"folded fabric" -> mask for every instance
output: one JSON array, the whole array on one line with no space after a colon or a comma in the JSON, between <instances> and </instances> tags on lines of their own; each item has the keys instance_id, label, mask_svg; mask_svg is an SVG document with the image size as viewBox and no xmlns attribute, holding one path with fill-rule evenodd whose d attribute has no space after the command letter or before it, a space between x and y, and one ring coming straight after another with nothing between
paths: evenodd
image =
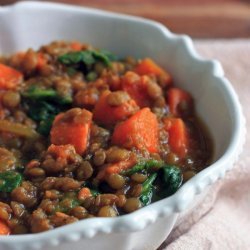
<instances>
[{"instance_id":1,"label":"folded fabric","mask_svg":"<svg viewBox=\"0 0 250 250\"><path fill-rule=\"evenodd\" d=\"M233 169L227 173L225 178L212 186L208 192L204 200L192 211L183 217L178 221L177 225L166 240L159 249L164 250L194 250L205 249L225 250L250 250L250 151L250 134L247 132L244 149ZM250 40L246 39L242 40L214 40L196 41L195 45L200 54L207 58L218 59L222 64L225 72L225 76L230 80L239 96L239 99L243 107L243 111L247 121L247 129L250 130L250 113L249 109L250 105Z\"/></svg>"}]
</instances>

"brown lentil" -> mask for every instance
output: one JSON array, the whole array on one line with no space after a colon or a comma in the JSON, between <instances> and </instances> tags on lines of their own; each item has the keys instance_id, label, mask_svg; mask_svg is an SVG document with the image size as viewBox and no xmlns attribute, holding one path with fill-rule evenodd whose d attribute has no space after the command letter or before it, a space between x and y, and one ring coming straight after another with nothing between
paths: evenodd
<instances>
[{"instance_id":1,"label":"brown lentil","mask_svg":"<svg viewBox=\"0 0 250 250\"><path fill-rule=\"evenodd\" d=\"M128 150L120 148L113 146L115 147L111 147L107 152L106 150L106 159L108 163L113 163L125 160L129 158L130 154L130 152Z\"/></svg>"},{"instance_id":2,"label":"brown lentil","mask_svg":"<svg viewBox=\"0 0 250 250\"><path fill-rule=\"evenodd\" d=\"M85 208L88 209L95 204L95 199L92 195L91 197L86 197L88 198L84 199L82 203Z\"/></svg>"},{"instance_id":3,"label":"brown lentil","mask_svg":"<svg viewBox=\"0 0 250 250\"><path fill-rule=\"evenodd\" d=\"M60 79L56 81L55 82L55 87L58 92L61 96L67 96L71 97L72 95L72 91L71 84L69 80L70 79Z\"/></svg>"},{"instance_id":4,"label":"brown lentil","mask_svg":"<svg viewBox=\"0 0 250 250\"><path fill-rule=\"evenodd\" d=\"M107 100L108 104L111 106L119 106L126 102L130 99L129 95L126 92L122 91L114 91L116 92L112 92L108 95Z\"/></svg>"},{"instance_id":5,"label":"brown lentil","mask_svg":"<svg viewBox=\"0 0 250 250\"><path fill-rule=\"evenodd\" d=\"M44 197L42 198L46 199L55 200L61 197L61 193L57 190L51 189L53 190L46 190L44 194Z\"/></svg>"},{"instance_id":6,"label":"brown lentil","mask_svg":"<svg viewBox=\"0 0 250 250\"><path fill-rule=\"evenodd\" d=\"M176 165L174 164L178 163L179 159L177 155L171 152L169 152L166 157L166 159L165 159L168 164Z\"/></svg>"},{"instance_id":7,"label":"brown lentil","mask_svg":"<svg viewBox=\"0 0 250 250\"><path fill-rule=\"evenodd\" d=\"M21 65L22 69L28 73L29 73L34 70L36 69L38 60L36 53L31 49L29 49L25 54Z\"/></svg>"},{"instance_id":8,"label":"brown lentil","mask_svg":"<svg viewBox=\"0 0 250 250\"><path fill-rule=\"evenodd\" d=\"M8 108L14 108L18 106L20 102L21 98L19 93L17 92L12 91L8 91L3 95L2 99L3 105Z\"/></svg>"},{"instance_id":9,"label":"brown lentil","mask_svg":"<svg viewBox=\"0 0 250 250\"><path fill-rule=\"evenodd\" d=\"M40 204L39 207L40 208L47 214L52 214L55 210L57 202L58 201L47 199L43 199Z\"/></svg>"},{"instance_id":10,"label":"brown lentil","mask_svg":"<svg viewBox=\"0 0 250 250\"><path fill-rule=\"evenodd\" d=\"M70 210L70 214L75 217L79 219L83 219L87 217L88 216L88 212L85 208L81 206L76 206L78 207L75 207Z\"/></svg>"},{"instance_id":11,"label":"brown lentil","mask_svg":"<svg viewBox=\"0 0 250 250\"><path fill-rule=\"evenodd\" d=\"M142 191L142 185L141 184L137 184L133 186L129 191L130 195L133 197L139 197L141 195Z\"/></svg>"},{"instance_id":12,"label":"brown lentil","mask_svg":"<svg viewBox=\"0 0 250 250\"><path fill-rule=\"evenodd\" d=\"M75 104L80 107L84 108L84 107L88 108L90 107L94 107L94 106L99 98L99 91L94 88L90 88L92 89L87 89L78 91L76 95L74 97Z\"/></svg>"},{"instance_id":13,"label":"brown lentil","mask_svg":"<svg viewBox=\"0 0 250 250\"><path fill-rule=\"evenodd\" d=\"M130 213L139 209L142 205L139 199L137 198L128 198L123 208L127 213Z\"/></svg>"},{"instance_id":14,"label":"brown lentil","mask_svg":"<svg viewBox=\"0 0 250 250\"><path fill-rule=\"evenodd\" d=\"M132 180L138 183L142 183L147 179L147 175L145 174L138 173L134 173L131 177Z\"/></svg>"},{"instance_id":15,"label":"brown lentil","mask_svg":"<svg viewBox=\"0 0 250 250\"><path fill-rule=\"evenodd\" d=\"M147 85L147 92L150 98L154 99L154 100L162 96L162 90L159 85L156 84L158 83L151 81L149 81Z\"/></svg>"},{"instance_id":16,"label":"brown lentil","mask_svg":"<svg viewBox=\"0 0 250 250\"><path fill-rule=\"evenodd\" d=\"M11 203L11 208L15 217L20 218L24 216L27 212L25 209L24 205L20 203L13 201Z\"/></svg>"},{"instance_id":17,"label":"brown lentil","mask_svg":"<svg viewBox=\"0 0 250 250\"><path fill-rule=\"evenodd\" d=\"M8 204L1 202L0 203L0 219L6 221L9 219L10 219L12 211L12 210Z\"/></svg>"},{"instance_id":18,"label":"brown lentil","mask_svg":"<svg viewBox=\"0 0 250 250\"><path fill-rule=\"evenodd\" d=\"M31 178L45 178L45 172L42 168L34 167L36 168L31 168L26 170L25 172L26 176L29 176Z\"/></svg>"},{"instance_id":19,"label":"brown lentil","mask_svg":"<svg viewBox=\"0 0 250 250\"><path fill-rule=\"evenodd\" d=\"M109 206L105 206L101 207L98 213L98 217L115 217L117 216L117 212L116 211L113 207Z\"/></svg>"},{"instance_id":20,"label":"brown lentil","mask_svg":"<svg viewBox=\"0 0 250 250\"><path fill-rule=\"evenodd\" d=\"M43 66L39 68L39 72L42 76L47 77L54 73L55 69L52 65L48 65L47 64L43 65Z\"/></svg>"},{"instance_id":21,"label":"brown lentil","mask_svg":"<svg viewBox=\"0 0 250 250\"><path fill-rule=\"evenodd\" d=\"M31 182L25 181L23 182L22 182L21 186L18 187L14 189L11 193L11 197L13 200L23 204L26 207L33 207L37 202L37 189Z\"/></svg>"},{"instance_id":22,"label":"brown lentil","mask_svg":"<svg viewBox=\"0 0 250 250\"><path fill-rule=\"evenodd\" d=\"M13 153L8 150L4 148L0 147L0 172L14 170L15 168L16 159Z\"/></svg>"},{"instance_id":23,"label":"brown lentil","mask_svg":"<svg viewBox=\"0 0 250 250\"><path fill-rule=\"evenodd\" d=\"M118 189L124 188L123 187L125 184L125 179L122 175L116 174L112 174L107 177L107 181L110 187L117 190Z\"/></svg>"},{"instance_id":24,"label":"brown lentil","mask_svg":"<svg viewBox=\"0 0 250 250\"><path fill-rule=\"evenodd\" d=\"M79 189L81 184L77 181L72 178L66 177L47 177L41 184L41 188L44 190L55 189L60 190L65 192L73 190L75 190Z\"/></svg>"},{"instance_id":25,"label":"brown lentil","mask_svg":"<svg viewBox=\"0 0 250 250\"><path fill-rule=\"evenodd\" d=\"M99 166L103 165L105 161L106 157L106 154L104 150L102 149L97 149L99 150L95 151L93 161L94 165Z\"/></svg>"},{"instance_id":26,"label":"brown lentil","mask_svg":"<svg viewBox=\"0 0 250 250\"><path fill-rule=\"evenodd\" d=\"M118 199L118 197L116 195L112 194L100 194L99 196L98 194L95 200L95 204L96 206L100 206L113 205Z\"/></svg>"},{"instance_id":27,"label":"brown lentil","mask_svg":"<svg viewBox=\"0 0 250 250\"><path fill-rule=\"evenodd\" d=\"M80 181L89 179L92 175L93 173L93 169L91 165L88 161L83 161L77 169L76 175L77 173L77 179L80 180Z\"/></svg>"},{"instance_id":28,"label":"brown lentil","mask_svg":"<svg viewBox=\"0 0 250 250\"><path fill-rule=\"evenodd\" d=\"M30 218L30 222L31 230L34 234L35 233L46 231L52 229L53 227L50 222L46 215L41 208L36 209L38 210L34 210Z\"/></svg>"},{"instance_id":29,"label":"brown lentil","mask_svg":"<svg viewBox=\"0 0 250 250\"><path fill-rule=\"evenodd\" d=\"M118 199L116 203L116 206L119 207L123 207L125 205L126 201L126 196L122 194L118 194L120 195L117 195Z\"/></svg>"}]
</instances>

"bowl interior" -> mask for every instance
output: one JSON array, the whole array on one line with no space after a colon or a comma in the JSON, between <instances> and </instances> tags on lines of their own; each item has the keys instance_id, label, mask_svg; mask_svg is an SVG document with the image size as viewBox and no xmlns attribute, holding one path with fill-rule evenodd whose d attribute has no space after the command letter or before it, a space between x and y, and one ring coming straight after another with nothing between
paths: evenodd
<instances>
[{"instance_id":1,"label":"bowl interior","mask_svg":"<svg viewBox=\"0 0 250 250\"><path fill-rule=\"evenodd\" d=\"M159 25L142 19L107 13L95 10L44 4L38 8L34 8L37 3L29 4L22 3L22 8L20 8L20 4L11 9L11 13L9 8L0 9L0 54L7 54L26 49L30 47L37 48L41 45L48 43L54 40L79 40L83 42L92 44L97 47L108 49L122 57L127 55L131 55L137 57L151 57L156 60L159 64L170 72L175 81L176 85L191 92L195 100L197 113L207 126L212 136L214 144L214 161L218 160L224 153L228 146L232 138L235 128L234 117L228 91L225 90L224 83L213 74L213 68L210 63L192 59L187 47L192 46L189 40L184 41L178 37L169 33Z\"/></svg>"}]
</instances>

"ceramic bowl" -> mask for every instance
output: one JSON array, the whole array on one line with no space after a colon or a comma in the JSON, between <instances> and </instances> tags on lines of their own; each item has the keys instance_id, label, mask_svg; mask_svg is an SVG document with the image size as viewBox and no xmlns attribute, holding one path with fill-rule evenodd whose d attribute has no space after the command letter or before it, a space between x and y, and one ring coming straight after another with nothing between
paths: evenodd
<instances>
[{"instance_id":1,"label":"ceramic bowl","mask_svg":"<svg viewBox=\"0 0 250 250\"><path fill-rule=\"evenodd\" d=\"M121 56L132 55L139 58L150 57L171 73L177 86L190 91L195 100L197 114L202 119L209 129L214 143L214 157L211 165L186 183L172 196L152 204L133 213L116 218L96 218L84 220L43 233L15 236L0 236L0 250L15 249L21 250L38 249L54 250L83 249L100 249L104 250L117 249L156 249L168 235L173 228L177 219L180 215L196 205L198 200L205 195L209 186L224 176L226 171L230 169L237 158L242 147L244 135L244 120L238 98L230 83L224 76L221 65L217 61L205 60L197 54L189 37L176 35L172 33L159 23L140 18L91 9L58 4L34 2L22 2L15 5L6 7L0 7L0 54L8 54L31 47L35 48L55 40L79 40L83 42L92 44L96 47L107 49Z\"/></svg>"}]
</instances>

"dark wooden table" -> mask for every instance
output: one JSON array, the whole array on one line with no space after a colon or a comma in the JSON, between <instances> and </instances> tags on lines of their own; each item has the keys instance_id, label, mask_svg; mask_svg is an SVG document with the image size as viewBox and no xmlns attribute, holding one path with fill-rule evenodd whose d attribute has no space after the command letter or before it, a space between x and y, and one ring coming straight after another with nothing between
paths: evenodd
<instances>
[{"instance_id":1,"label":"dark wooden table","mask_svg":"<svg viewBox=\"0 0 250 250\"><path fill-rule=\"evenodd\" d=\"M178 33L185 33L190 35L195 38L243 38L250 37L250 0L53 0L46 0L53 2L58 2L78 5L83 6L88 6L123 13L131 14L148 18L161 22L171 30ZM9 4L17 1L11 0L0 0L0 4Z\"/></svg>"}]
</instances>

